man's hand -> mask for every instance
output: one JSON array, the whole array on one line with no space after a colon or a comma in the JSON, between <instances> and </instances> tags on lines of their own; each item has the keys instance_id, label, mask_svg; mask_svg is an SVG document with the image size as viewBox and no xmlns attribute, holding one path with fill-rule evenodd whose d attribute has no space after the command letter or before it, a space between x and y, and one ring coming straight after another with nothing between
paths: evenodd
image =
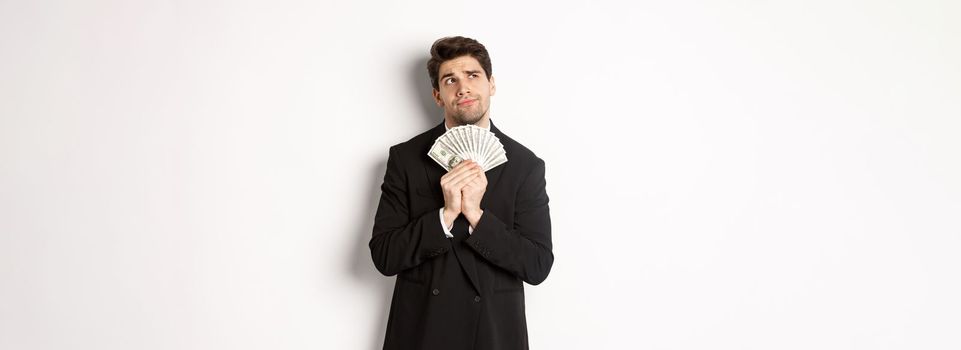
<instances>
[{"instance_id":1,"label":"man's hand","mask_svg":"<svg viewBox=\"0 0 961 350\"><path fill-rule=\"evenodd\" d=\"M440 182L445 200L444 215L444 223L445 227L450 227L458 215L462 213L463 203L463 197L462 192L465 186L473 181L479 176L483 176L483 170L474 162L470 160L466 160L461 162L453 168L446 174L441 177ZM486 177L484 180L486 190Z\"/></svg>"},{"instance_id":2,"label":"man's hand","mask_svg":"<svg viewBox=\"0 0 961 350\"><path fill-rule=\"evenodd\" d=\"M476 227L484 211L480 207L481 202L486 191L488 182L483 169L477 166L477 176L474 177L462 188L461 211L469 222L471 227Z\"/></svg>"}]
</instances>

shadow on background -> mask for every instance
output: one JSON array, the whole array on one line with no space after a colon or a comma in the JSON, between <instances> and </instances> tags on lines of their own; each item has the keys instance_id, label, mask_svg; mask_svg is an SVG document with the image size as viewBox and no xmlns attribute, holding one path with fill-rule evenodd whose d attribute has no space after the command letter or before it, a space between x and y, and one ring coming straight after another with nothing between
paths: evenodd
<instances>
[{"instance_id":1,"label":"shadow on background","mask_svg":"<svg viewBox=\"0 0 961 350\"><path fill-rule=\"evenodd\" d=\"M356 241L351 268L352 275L361 280L361 284L375 289L380 310L376 318L379 322L369 338L371 342L367 349L382 349L383 345L392 290L395 277L387 277L378 272L373 263L368 245L372 232L374 218L381 191L380 187L386 167L386 158L380 160L373 165L363 181L367 186L363 210L358 211L360 216L357 222L361 223L355 233Z\"/></svg>"},{"instance_id":2,"label":"shadow on background","mask_svg":"<svg viewBox=\"0 0 961 350\"><path fill-rule=\"evenodd\" d=\"M419 105L421 108L421 115L424 117L423 132L439 124L443 119L443 113L441 107L437 106L432 96L432 87L426 67L427 63L427 58L418 58L410 63L409 68L409 72L410 92L412 97L419 101Z\"/></svg>"},{"instance_id":3,"label":"shadow on background","mask_svg":"<svg viewBox=\"0 0 961 350\"><path fill-rule=\"evenodd\" d=\"M368 285L377 290L381 306L377 318L379 322L369 338L371 342L368 348L373 350L382 349L385 335L391 299L395 277L385 277L377 271L373 264L368 243L371 237L374 219L381 192L380 188L386 170L387 150L382 151L382 157L373 165L363 183L367 184L366 189L365 206L359 213L360 217L356 222L361 223L355 234L356 240L354 257L350 265L352 275L361 280L362 284ZM434 102L431 92L431 87L426 68L426 58L420 57L409 63L409 94L418 100L421 109L420 114L424 117L419 119L400 113L398 117L405 118L409 117L412 123L420 123L422 132L435 126L442 121L441 110ZM405 140L416 135L398 135L397 139Z\"/></svg>"}]
</instances>

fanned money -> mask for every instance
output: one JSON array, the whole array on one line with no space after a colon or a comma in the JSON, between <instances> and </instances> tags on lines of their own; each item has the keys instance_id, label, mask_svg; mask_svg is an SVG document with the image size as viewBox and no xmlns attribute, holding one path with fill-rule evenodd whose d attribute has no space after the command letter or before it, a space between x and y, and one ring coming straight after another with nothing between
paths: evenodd
<instances>
[{"instance_id":1,"label":"fanned money","mask_svg":"<svg viewBox=\"0 0 961 350\"><path fill-rule=\"evenodd\" d=\"M506 153L502 144L495 134L483 128L472 125L465 125L451 128L444 134L436 139L428 154L434 160L446 170L449 171L461 161L469 159L475 161L483 168L485 172L507 162Z\"/></svg>"}]
</instances>

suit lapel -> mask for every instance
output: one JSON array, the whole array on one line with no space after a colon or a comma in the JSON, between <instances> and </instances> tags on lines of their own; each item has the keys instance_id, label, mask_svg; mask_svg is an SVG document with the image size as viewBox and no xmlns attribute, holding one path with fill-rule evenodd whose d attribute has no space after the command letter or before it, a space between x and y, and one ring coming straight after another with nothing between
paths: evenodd
<instances>
[{"instance_id":1,"label":"suit lapel","mask_svg":"<svg viewBox=\"0 0 961 350\"><path fill-rule=\"evenodd\" d=\"M487 204L488 194L492 193L491 189L497 188L496 186L504 169L508 166L510 157L511 156L510 151L506 144L505 147L506 156L508 159L508 163L501 164L501 165L488 171L486 175L488 183L484 198L482 200L482 208L487 208ZM490 123L491 127L491 131L496 135L503 145L506 137L504 135L491 121Z\"/></svg>"}]
</instances>

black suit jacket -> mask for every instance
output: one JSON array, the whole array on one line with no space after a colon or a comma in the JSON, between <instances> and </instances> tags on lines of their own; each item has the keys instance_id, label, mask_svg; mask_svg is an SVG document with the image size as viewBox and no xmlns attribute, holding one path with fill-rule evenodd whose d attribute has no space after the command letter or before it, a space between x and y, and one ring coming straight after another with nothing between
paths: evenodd
<instances>
[{"instance_id":1,"label":"black suit jacket","mask_svg":"<svg viewBox=\"0 0 961 350\"><path fill-rule=\"evenodd\" d=\"M504 145L508 162L486 172L488 185L481 204L484 213L470 236L467 219L460 215L454 222L453 239L445 237L438 211L445 205L439 179L447 172L427 155L435 139L446 131L443 123L407 141L390 148L381 196L369 245L376 268L386 276L397 275L391 305L384 346L385 350L528 349L523 281L535 286L545 280L553 264L551 232L544 162L528 149L504 134L491 123L491 130Z\"/></svg>"}]
</instances>

